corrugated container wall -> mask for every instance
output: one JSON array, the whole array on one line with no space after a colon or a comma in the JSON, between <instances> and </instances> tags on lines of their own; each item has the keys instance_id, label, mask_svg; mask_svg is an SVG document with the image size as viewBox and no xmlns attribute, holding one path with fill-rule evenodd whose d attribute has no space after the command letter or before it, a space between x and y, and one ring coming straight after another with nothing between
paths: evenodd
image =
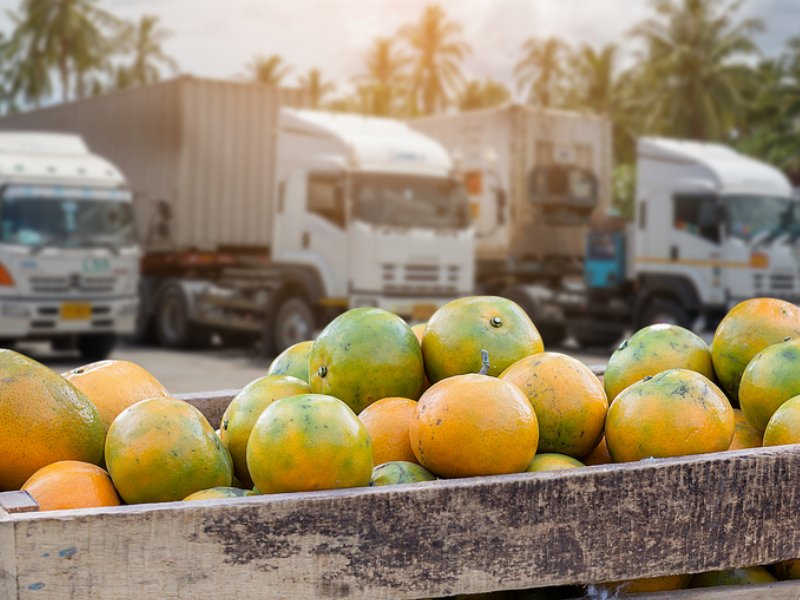
<instances>
[{"instance_id":1,"label":"corrugated container wall","mask_svg":"<svg viewBox=\"0 0 800 600\"><path fill-rule=\"evenodd\" d=\"M173 80L95 97L0 119L0 129L59 131L78 133L83 136L92 151L109 159L123 171L135 195L137 219L141 243L149 250L244 248L265 249L271 242L272 206L274 192L274 153L278 111L281 105L302 106L302 94L295 90L278 89L256 84L181 77ZM159 200L171 206L172 215L169 239L159 239L154 227Z\"/></svg>"},{"instance_id":2,"label":"corrugated container wall","mask_svg":"<svg viewBox=\"0 0 800 600\"><path fill-rule=\"evenodd\" d=\"M611 199L612 143L611 125L607 119L581 113L516 105L413 119L408 122L411 126L441 142L449 150L459 156L464 169L485 168L496 171L502 185L509 193L509 221L507 225L477 241L478 257L483 260L538 259L581 260L585 251L585 239L588 223L568 226L547 224L539 206L531 204L528 193L528 177L533 167L565 162L589 169L596 175L598 182L598 205L594 213L607 212Z\"/></svg>"}]
</instances>

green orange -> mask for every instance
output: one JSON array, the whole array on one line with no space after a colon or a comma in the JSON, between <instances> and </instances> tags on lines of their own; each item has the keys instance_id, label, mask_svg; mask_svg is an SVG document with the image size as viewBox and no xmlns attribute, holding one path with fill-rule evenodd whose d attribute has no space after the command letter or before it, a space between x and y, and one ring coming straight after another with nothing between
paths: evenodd
<instances>
[{"instance_id":1,"label":"green orange","mask_svg":"<svg viewBox=\"0 0 800 600\"><path fill-rule=\"evenodd\" d=\"M323 330L312 346L309 361L309 382L313 393L335 396L343 401L357 413L379 399L389 397L419 398L424 385L424 371L421 348L414 333L400 317L381 309L373 308L358 308L346 312L335 319Z\"/></svg>"},{"instance_id":2,"label":"green orange","mask_svg":"<svg viewBox=\"0 0 800 600\"><path fill-rule=\"evenodd\" d=\"M772 344L754 356L743 372L738 394L740 407L747 420L762 435L768 422L777 409L790 398L800 394L800 339Z\"/></svg>"},{"instance_id":3,"label":"green orange","mask_svg":"<svg viewBox=\"0 0 800 600\"><path fill-rule=\"evenodd\" d=\"M194 492L182 500L187 501L217 499L233 498L258 495L255 491L228 486L219 486L208 489Z\"/></svg>"},{"instance_id":4,"label":"green orange","mask_svg":"<svg viewBox=\"0 0 800 600\"><path fill-rule=\"evenodd\" d=\"M266 375L255 380L248 384L234 397L221 418L220 431L220 438L232 457L235 475L244 486L249 488L253 485L247 466L246 455L248 439L254 424L265 408L277 399L311 392L308 384L294 377L286 375Z\"/></svg>"},{"instance_id":5,"label":"green orange","mask_svg":"<svg viewBox=\"0 0 800 600\"><path fill-rule=\"evenodd\" d=\"M800 308L791 303L773 298L755 298L739 303L730 310L717 327L711 346L712 360L717 379L722 387L735 401L738 397L740 379L745 369L754 356L768 346L793 338L800 337Z\"/></svg>"},{"instance_id":6,"label":"green orange","mask_svg":"<svg viewBox=\"0 0 800 600\"><path fill-rule=\"evenodd\" d=\"M651 457L657 458L723 451L729 449L735 426L733 409L722 391L708 379L696 372L685 369L671 369L630 386L618 395L609 408L605 428L605 437L609 452L615 462L634 461Z\"/></svg>"},{"instance_id":7,"label":"green orange","mask_svg":"<svg viewBox=\"0 0 800 600\"><path fill-rule=\"evenodd\" d=\"M349 407L338 398L317 394L304 394L276 400L265 409L254 425L247 447L247 464L252 479L258 489L264 494L367 486L370 480L373 467L371 443L366 428Z\"/></svg>"},{"instance_id":8,"label":"green orange","mask_svg":"<svg viewBox=\"0 0 800 600\"><path fill-rule=\"evenodd\" d=\"M536 455L527 469L528 472L539 472L561 470L586 466L582 462L570 456L556 453L543 453Z\"/></svg>"},{"instance_id":9,"label":"green orange","mask_svg":"<svg viewBox=\"0 0 800 600\"><path fill-rule=\"evenodd\" d=\"M680 326L669 324L655 324L641 329L620 345L610 358L604 376L604 385L609 400L613 400L623 389L644 378L672 368L683 368L693 370L713 380L714 374L709 346L698 335Z\"/></svg>"},{"instance_id":10,"label":"green orange","mask_svg":"<svg viewBox=\"0 0 800 600\"><path fill-rule=\"evenodd\" d=\"M771 417L764 432L763 439L763 446L774 446L800 443L800 395L789 399L780 406Z\"/></svg>"},{"instance_id":11,"label":"green orange","mask_svg":"<svg viewBox=\"0 0 800 600\"><path fill-rule=\"evenodd\" d=\"M277 356L271 363L267 371L267 375L288 375L299 379L306 382L309 382L309 357L313 341L303 341L295 344L286 349Z\"/></svg>"},{"instance_id":12,"label":"green orange","mask_svg":"<svg viewBox=\"0 0 800 600\"><path fill-rule=\"evenodd\" d=\"M564 354L545 352L523 358L512 365L501 374L499 378L515 385L526 395L536 413L539 430L538 452L566 454L573 457L583 457L590 453L602 438L608 403L602 384L589 368L579 361Z\"/></svg>"},{"instance_id":13,"label":"green orange","mask_svg":"<svg viewBox=\"0 0 800 600\"><path fill-rule=\"evenodd\" d=\"M105 431L98 410L90 400L73 385L43 365L11 350L0 349L0 478L0 490L16 490L39 469L56 461L73 460L97 464L102 460Z\"/></svg>"},{"instance_id":14,"label":"green orange","mask_svg":"<svg viewBox=\"0 0 800 600\"><path fill-rule=\"evenodd\" d=\"M792 559L788 560L782 561L772 566L776 577L780 580L787 580L800 579L800 559Z\"/></svg>"},{"instance_id":15,"label":"green orange","mask_svg":"<svg viewBox=\"0 0 800 600\"><path fill-rule=\"evenodd\" d=\"M481 350L488 351L490 366L487 375L497 376L514 363L527 356L543 352L544 348L541 336L533 323L523 309L511 300L494 296L474 296L453 300L437 310L427 323L422 340L422 348L427 376L432 384L452 376L480 372L482 367Z\"/></svg>"},{"instance_id":16,"label":"green orange","mask_svg":"<svg viewBox=\"0 0 800 600\"><path fill-rule=\"evenodd\" d=\"M614 463L609 453L604 435L598 444L590 454L583 458L583 462L588 466Z\"/></svg>"},{"instance_id":17,"label":"green orange","mask_svg":"<svg viewBox=\"0 0 800 600\"><path fill-rule=\"evenodd\" d=\"M478 374L468 374L447 378L431 386L419 401L409 427L411 445L418 462L436 475L443 477L461 477L522 472L528 467L536 451L538 440L538 428L536 415L525 395L514 385L500 379Z\"/></svg>"},{"instance_id":18,"label":"green orange","mask_svg":"<svg viewBox=\"0 0 800 600\"><path fill-rule=\"evenodd\" d=\"M189 403L169 397L160 397L141 401L124 410L112 423L107 436L105 450L106 465L116 488L124 501L129 504L180 500L197 491L219 486L230 486L232 482L232 462L229 454L201 412Z\"/></svg>"},{"instance_id":19,"label":"green orange","mask_svg":"<svg viewBox=\"0 0 800 600\"><path fill-rule=\"evenodd\" d=\"M379 486L414 483L437 480L436 476L426 469L415 462L401 461L390 461L379 465L374 468L369 484L371 486Z\"/></svg>"},{"instance_id":20,"label":"green orange","mask_svg":"<svg viewBox=\"0 0 800 600\"><path fill-rule=\"evenodd\" d=\"M776 578L771 575L763 566L755 566L750 567L700 573L693 576L690 582L690 587L706 587L750 585L765 584L775 582Z\"/></svg>"}]
</instances>

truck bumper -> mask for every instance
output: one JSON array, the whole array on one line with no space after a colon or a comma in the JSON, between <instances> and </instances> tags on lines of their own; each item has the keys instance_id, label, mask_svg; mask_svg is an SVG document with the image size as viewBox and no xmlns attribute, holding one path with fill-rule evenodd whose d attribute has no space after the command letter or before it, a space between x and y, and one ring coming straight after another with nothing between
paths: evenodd
<instances>
[{"instance_id":1,"label":"truck bumper","mask_svg":"<svg viewBox=\"0 0 800 600\"><path fill-rule=\"evenodd\" d=\"M430 297L401 297L382 295L373 295L359 294L352 297L350 303L352 308L365 307L377 307L394 313L409 321L416 322L427 321L439 307L454 299L452 296Z\"/></svg>"},{"instance_id":2,"label":"truck bumper","mask_svg":"<svg viewBox=\"0 0 800 600\"><path fill-rule=\"evenodd\" d=\"M91 305L91 316L87 318L62 318L62 301L4 298L0 298L0 337L10 339L46 339L63 336L96 333L132 334L134 330L139 300L135 297L102 299L75 302Z\"/></svg>"}]
</instances>

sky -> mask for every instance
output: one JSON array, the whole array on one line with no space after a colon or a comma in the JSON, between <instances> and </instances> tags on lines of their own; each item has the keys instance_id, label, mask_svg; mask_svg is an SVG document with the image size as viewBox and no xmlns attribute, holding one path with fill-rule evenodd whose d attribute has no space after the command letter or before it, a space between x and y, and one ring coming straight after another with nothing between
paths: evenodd
<instances>
[{"instance_id":1,"label":"sky","mask_svg":"<svg viewBox=\"0 0 800 600\"><path fill-rule=\"evenodd\" d=\"M226 78L244 74L246 63L256 54L280 53L293 68L287 82L294 83L298 76L315 67L320 68L327 79L346 81L363 73L364 54L377 36L391 36L402 24L415 21L430 0L100 0L100 5L120 17L135 19L144 14L155 14L173 34L164 47L177 61L182 72L200 76ZM522 44L528 37L556 35L575 45L617 43L630 49L627 33L634 24L651 14L649 0L439 0L447 14L464 26L464 37L473 49L464 64L469 77L490 77L513 85L513 67L520 57ZM800 0L744 0L740 15L761 17L768 29L756 38L765 55L777 55L787 39L800 31ZM5 12L18 6L20 0L0 0L0 29L8 31L10 22Z\"/></svg>"}]
</instances>

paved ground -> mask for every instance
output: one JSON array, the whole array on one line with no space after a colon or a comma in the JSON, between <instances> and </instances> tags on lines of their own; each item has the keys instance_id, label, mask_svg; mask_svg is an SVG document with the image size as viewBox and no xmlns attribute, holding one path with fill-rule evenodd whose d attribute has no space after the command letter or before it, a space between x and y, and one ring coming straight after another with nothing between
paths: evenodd
<instances>
[{"instance_id":1,"label":"paved ground","mask_svg":"<svg viewBox=\"0 0 800 600\"><path fill-rule=\"evenodd\" d=\"M172 351L159 348L138 346L123 342L113 354L112 358L128 360L139 364L151 372L173 393L205 391L240 387L265 373L269 360L259 356L254 349L215 348L201 351ZM43 362L59 373L81 365L81 361L76 355L58 354L51 352L46 344L32 344L18 349ZM609 354L600 350L587 352L568 347L558 350L572 355L590 365L606 363Z\"/></svg>"}]
</instances>

